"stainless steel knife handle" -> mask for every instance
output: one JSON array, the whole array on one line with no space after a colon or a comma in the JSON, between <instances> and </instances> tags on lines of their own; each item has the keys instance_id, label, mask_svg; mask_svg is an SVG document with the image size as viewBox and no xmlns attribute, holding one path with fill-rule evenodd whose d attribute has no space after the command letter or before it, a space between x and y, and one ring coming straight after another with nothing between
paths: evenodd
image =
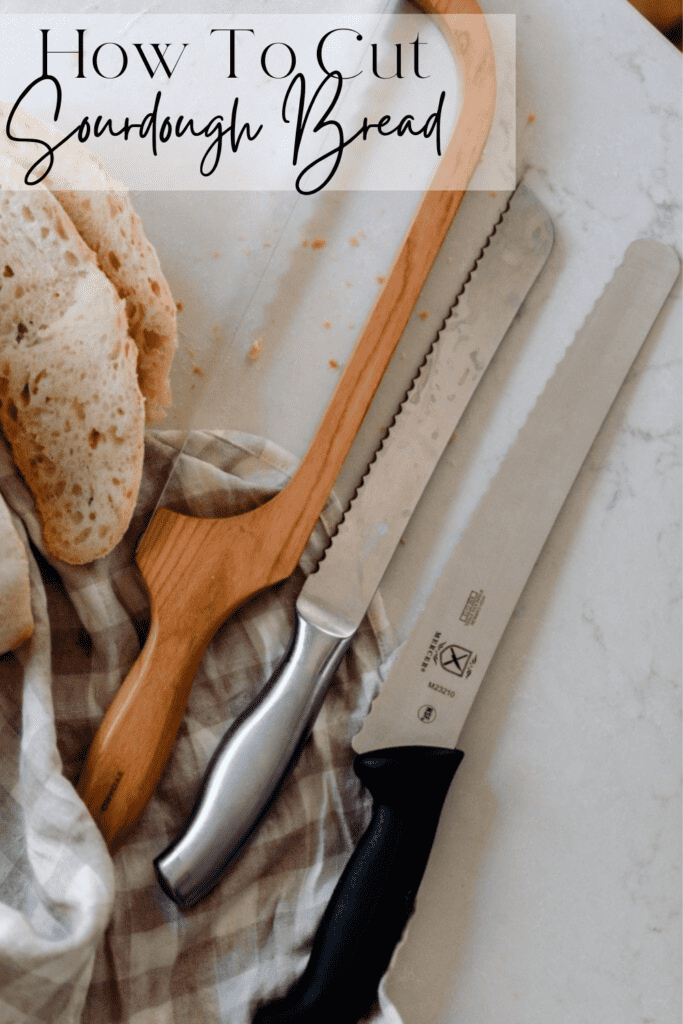
<instances>
[{"instance_id":1,"label":"stainless steel knife handle","mask_svg":"<svg viewBox=\"0 0 683 1024\"><path fill-rule=\"evenodd\" d=\"M191 907L214 887L222 870L241 848L266 812L307 738L333 675L356 630L339 629L339 623L321 622L308 617L300 601L297 605L294 634L287 655L255 702L242 713L221 741L207 770L198 800L183 832L154 862L160 885L181 908Z\"/></svg>"}]
</instances>

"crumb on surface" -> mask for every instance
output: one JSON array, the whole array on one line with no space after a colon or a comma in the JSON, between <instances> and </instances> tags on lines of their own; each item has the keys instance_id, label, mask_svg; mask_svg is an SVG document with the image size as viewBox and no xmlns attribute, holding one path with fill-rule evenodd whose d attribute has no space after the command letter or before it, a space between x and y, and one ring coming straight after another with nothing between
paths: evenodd
<instances>
[{"instance_id":1,"label":"crumb on surface","mask_svg":"<svg viewBox=\"0 0 683 1024\"><path fill-rule=\"evenodd\" d=\"M265 248L269 248L272 247L271 243L267 241L264 241L263 243L263 247Z\"/></svg>"},{"instance_id":2,"label":"crumb on surface","mask_svg":"<svg viewBox=\"0 0 683 1024\"><path fill-rule=\"evenodd\" d=\"M534 123L536 119L536 115L532 113L530 113L528 117L528 122L529 124Z\"/></svg>"},{"instance_id":3,"label":"crumb on surface","mask_svg":"<svg viewBox=\"0 0 683 1024\"><path fill-rule=\"evenodd\" d=\"M324 328L329 330L331 327L331 322L327 321L326 320L323 324L323 326Z\"/></svg>"},{"instance_id":4,"label":"crumb on surface","mask_svg":"<svg viewBox=\"0 0 683 1024\"><path fill-rule=\"evenodd\" d=\"M221 252L218 250L216 250L211 253L211 255L213 259L217 259L221 257Z\"/></svg>"},{"instance_id":5,"label":"crumb on surface","mask_svg":"<svg viewBox=\"0 0 683 1024\"><path fill-rule=\"evenodd\" d=\"M382 275L378 275L375 279L377 284L382 284L385 282L386 278Z\"/></svg>"},{"instance_id":6,"label":"crumb on surface","mask_svg":"<svg viewBox=\"0 0 683 1024\"><path fill-rule=\"evenodd\" d=\"M183 306L183 302L179 300L176 304L176 308L178 312L182 312L184 307Z\"/></svg>"},{"instance_id":7,"label":"crumb on surface","mask_svg":"<svg viewBox=\"0 0 683 1024\"><path fill-rule=\"evenodd\" d=\"M200 377L204 377L205 375L203 371L200 366L196 365L193 368L193 374Z\"/></svg>"},{"instance_id":8,"label":"crumb on surface","mask_svg":"<svg viewBox=\"0 0 683 1024\"><path fill-rule=\"evenodd\" d=\"M248 358L251 362L258 360L261 354L263 346L263 338L259 336L253 343L250 348L248 352Z\"/></svg>"},{"instance_id":9,"label":"crumb on surface","mask_svg":"<svg viewBox=\"0 0 683 1024\"><path fill-rule=\"evenodd\" d=\"M349 237L349 243L350 245L355 247L359 245L359 243L358 239L354 236L353 235L350 239Z\"/></svg>"},{"instance_id":10,"label":"crumb on surface","mask_svg":"<svg viewBox=\"0 0 683 1024\"><path fill-rule=\"evenodd\" d=\"M338 369L339 367L339 363L331 357L328 362L329 366L334 369Z\"/></svg>"},{"instance_id":11,"label":"crumb on surface","mask_svg":"<svg viewBox=\"0 0 683 1024\"><path fill-rule=\"evenodd\" d=\"M314 249L321 249L325 247L327 243L325 239L319 237L314 239L310 246Z\"/></svg>"},{"instance_id":12,"label":"crumb on surface","mask_svg":"<svg viewBox=\"0 0 683 1024\"><path fill-rule=\"evenodd\" d=\"M420 319L425 320L429 318L429 312L426 310L422 310L419 314Z\"/></svg>"}]
</instances>

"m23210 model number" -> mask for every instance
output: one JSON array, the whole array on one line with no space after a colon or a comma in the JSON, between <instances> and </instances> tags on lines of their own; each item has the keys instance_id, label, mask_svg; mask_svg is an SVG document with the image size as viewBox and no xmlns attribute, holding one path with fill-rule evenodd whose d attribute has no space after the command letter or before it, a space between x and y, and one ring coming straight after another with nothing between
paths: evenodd
<instances>
[{"instance_id":1,"label":"m23210 model number","mask_svg":"<svg viewBox=\"0 0 683 1024\"><path fill-rule=\"evenodd\" d=\"M440 685L434 683L430 681L428 684L428 687L440 693L452 698L455 697L455 692Z\"/></svg>"}]
</instances>

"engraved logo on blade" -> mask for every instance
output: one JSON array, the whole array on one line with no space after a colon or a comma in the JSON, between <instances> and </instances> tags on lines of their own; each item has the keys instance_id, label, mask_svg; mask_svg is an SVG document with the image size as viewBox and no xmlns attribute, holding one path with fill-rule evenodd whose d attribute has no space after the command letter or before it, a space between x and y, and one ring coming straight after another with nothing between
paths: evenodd
<instances>
[{"instance_id":1,"label":"engraved logo on blade","mask_svg":"<svg viewBox=\"0 0 683 1024\"><path fill-rule=\"evenodd\" d=\"M458 645L452 644L444 647L439 651L439 663L442 668L448 672L459 677L465 676L473 652Z\"/></svg>"},{"instance_id":2,"label":"engraved logo on blade","mask_svg":"<svg viewBox=\"0 0 683 1024\"><path fill-rule=\"evenodd\" d=\"M419 720L426 724L432 723L436 718L436 711L434 707L430 705L422 705L418 711L418 716Z\"/></svg>"},{"instance_id":3,"label":"engraved logo on blade","mask_svg":"<svg viewBox=\"0 0 683 1024\"><path fill-rule=\"evenodd\" d=\"M433 634L432 639L421 663L420 671L424 673L431 670L433 665L452 675L462 678L469 678L477 661L477 655L471 650L455 643L447 643L441 640L442 633L438 631Z\"/></svg>"}]
</instances>

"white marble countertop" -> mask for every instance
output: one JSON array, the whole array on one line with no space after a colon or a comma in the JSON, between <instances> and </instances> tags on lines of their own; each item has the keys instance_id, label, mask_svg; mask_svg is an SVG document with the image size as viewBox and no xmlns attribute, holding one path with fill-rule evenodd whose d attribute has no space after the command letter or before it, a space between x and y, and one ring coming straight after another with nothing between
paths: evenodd
<instances>
[{"instance_id":1,"label":"white marble countertop","mask_svg":"<svg viewBox=\"0 0 683 1024\"><path fill-rule=\"evenodd\" d=\"M680 761L680 278L677 289L644 348L577 481L504 637L460 740L466 755L449 795L409 936L393 965L388 990L410 1024L545 1024L549 1021L672 1024L680 1019L679 943ZM557 230L555 247L537 293L527 309L525 343L549 366L580 325L632 238L655 236L681 249L680 54L625 2L538 3L488 0L487 12L517 12L517 159L520 173L549 209ZM519 375L504 379L505 394L518 383Z\"/></svg>"},{"instance_id":2,"label":"white marble countertop","mask_svg":"<svg viewBox=\"0 0 683 1024\"><path fill-rule=\"evenodd\" d=\"M680 1019L680 387L681 287L680 278L589 455L501 643L459 742L466 755L449 794L416 914L388 977L388 991L407 1024L596 1024L676 1024ZM553 253L458 434L473 467L466 480L450 453L410 527L382 588L396 637L406 635L419 588L436 575L454 534L443 535L444 497L458 480L463 519L481 492L511 427L519 425L633 239L650 235L681 248L681 55L623 0L486 0L485 12L517 15L517 171L549 210L557 233ZM329 360L343 364L402 235L416 195L330 194L309 206L286 194L272 195L221 195L208 208L199 196L175 195L172 223L158 192L136 197L183 311L184 346L175 371L177 423L232 427L262 434L302 456L338 377ZM345 490L438 324L506 199L482 191L466 196L434 279L418 306L431 312L428 321L415 318L358 443ZM136 11L136 4L60 4L62 11ZM274 244L282 228L297 240L298 254ZM24 0L5 9L41 13L46 4ZM301 249L301 238L325 237L325 250ZM220 350L224 374L217 386L210 360ZM153 13L197 7L170 3L153 6ZM249 361L249 348L262 336L261 358Z\"/></svg>"},{"instance_id":3,"label":"white marble countertop","mask_svg":"<svg viewBox=\"0 0 683 1024\"><path fill-rule=\"evenodd\" d=\"M674 1024L679 1019L680 679L680 385L681 287L679 281L588 458L494 659L459 743L466 754L447 801L415 916L386 985L406 1024L545 1024L554 1020L575 1024ZM517 14L517 170L549 210L556 230L555 250L458 432L470 469L460 471L456 453L446 456L381 587L396 636L405 635L418 601L458 534L446 509L456 490L463 521L485 486L512 426L520 426L545 382L634 238L653 235L681 249L680 142L680 54L624 1L544 4L490 0L486 12ZM283 255L282 273L268 276L238 317L229 287L214 320L227 339L232 388L205 390L194 407L198 422L222 408L229 423L268 436L303 455L336 379L328 357L342 364L376 293L367 283L384 274L404 229L414 196L328 195L314 206L282 200L290 237L326 238L323 260ZM481 192L466 196L435 274L418 305L430 318L414 316L352 455L349 488L507 197ZM234 240L249 263L270 237L250 227L251 207L233 224ZM211 300L205 277L190 301L203 311ZM264 338L261 358L251 365L245 355L256 337ZM220 228L206 227L217 252L225 252Z\"/></svg>"}]
</instances>

